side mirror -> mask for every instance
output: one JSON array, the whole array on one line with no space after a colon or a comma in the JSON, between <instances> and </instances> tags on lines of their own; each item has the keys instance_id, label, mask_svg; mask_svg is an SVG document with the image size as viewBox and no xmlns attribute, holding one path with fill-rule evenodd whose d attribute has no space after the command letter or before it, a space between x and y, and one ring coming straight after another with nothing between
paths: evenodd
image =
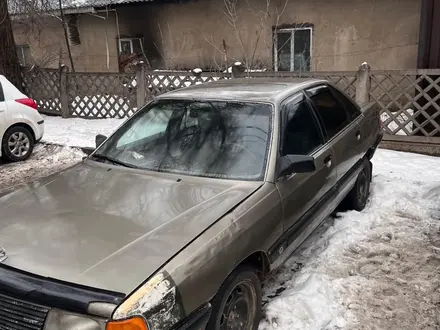
<instances>
[{"instance_id":1,"label":"side mirror","mask_svg":"<svg viewBox=\"0 0 440 330\"><path fill-rule=\"evenodd\" d=\"M280 158L278 176L279 178L296 173L310 173L316 170L315 160L312 156L296 155L287 155Z\"/></svg>"},{"instance_id":2,"label":"side mirror","mask_svg":"<svg viewBox=\"0 0 440 330\"><path fill-rule=\"evenodd\" d=\"M97 149L107 138L106 136L99 134L95 137L95 145Z\"/></svg>"}]
</instances>

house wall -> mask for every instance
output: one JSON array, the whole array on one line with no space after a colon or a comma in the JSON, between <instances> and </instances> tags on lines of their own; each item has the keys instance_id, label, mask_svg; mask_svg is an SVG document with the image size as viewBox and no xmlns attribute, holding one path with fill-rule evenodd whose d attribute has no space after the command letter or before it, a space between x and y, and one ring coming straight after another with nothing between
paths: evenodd
<instances>
[{"instance_id":1,"label":"house wall","mask_svg":"<svg viewBox=\"0 0 440 330\"><path fill-rule=\"evenodd\" d=\"M272 44L272 25L313 23L312 69L317 70L356 70L361 63L366 61L375 69L407 69L416 68L421 0L316 0L312 1L294 0L241 0L237 3L234 23L226 18L224 0L197 0L175 4L149 4L135 10L139 18L136 23L138 28L144 26L144 33L154 39L155 46L151 50L160 49L160 56L149 56L152 60L169 69L198 67L207 68L215 68L222 63L222 39L226 43L229 63L254 58L253 63L272 68L273 53ZM121 17L134 17L132 9L119 10Z\"/></svg>"},{"instance_id":2,"label":"house wall","mask_svg":"<svg viewBox=\"0 0 440 330\"><path fill-rule=\"evenodd\" d=\"M118 70L117 31L115 14L110 12L108 18L106 14L101 15L106 19L102 19L95 16L83 14L79 16L78 25L81 44L71 46L72 55L76 71L92 71L96 72L109 71L114 72ZM17 45L28 44L31 49L31 55L36 64L44 67L57 68L60 62L70 67L70 63L61 22L55 18L49 18L44 21L40 21L31 23L20 23L15 21L13 25L14 37Z\"/></svg>"},{"instance_id":3,"label":"house wall","mask_svg":"<svg viewBox=\"0 0 440 330\"><path fill-rule=\"evenodd\" d=\"M362 62L367 61L373 69L411 69L416 67L421 4L421 0L250 0L237 0L236 10L232 14L236 19L232 22L225 13L225 3L232 0L191 0L180 3L149 3L117 7L118 21L113 11L99 13L104 19L85 14L79 16L79 25L81 45L71 47L77 71L118 71L118 57L117 36L143 37L146 54L153 67L171 69L189 69L197 67L215 69L224 68L223 39L226 45L228 65L237 61L250 62L255 66L273 68L273 26L309 23L313 25L312 69L321 71L356 70ZM69 65L62 27L58 19L48 19L41 31L26 25L14 23L14 33L17 44L30 44L33 58L47 67L58 67L60 50L62 50L62 63Z\"/></svg>"}]
</instances>

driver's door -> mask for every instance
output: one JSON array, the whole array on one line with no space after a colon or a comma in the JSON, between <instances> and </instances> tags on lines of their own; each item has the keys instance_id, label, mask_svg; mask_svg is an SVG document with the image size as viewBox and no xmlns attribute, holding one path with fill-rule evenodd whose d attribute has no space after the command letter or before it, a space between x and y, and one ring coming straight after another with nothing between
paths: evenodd
<instances>
[{"instance_id":1,"label":"driver's door","mask_svg":"<svg viewBox=\"0 0 440 330\"><path fill-rule=\"evenodd\" d=\"M309 173L294 174L286 178L280 178L276 184L282 199L284 214L284 231L292 232L294 236L299 235L294 231L300 231L302 227L313 219L307 218L306 212L315 209L319 209L322 204L329 195L330 189L335 185L337 176L333 150L329 145L325 144L324 136L313 111L309 106L303 94L300 93L285 101L282 105L282 110L281 114L282 122L282 127L280 137L280 157L289 154L310 155L315 158L316 171Z\"/></svg>"}]
</instances>

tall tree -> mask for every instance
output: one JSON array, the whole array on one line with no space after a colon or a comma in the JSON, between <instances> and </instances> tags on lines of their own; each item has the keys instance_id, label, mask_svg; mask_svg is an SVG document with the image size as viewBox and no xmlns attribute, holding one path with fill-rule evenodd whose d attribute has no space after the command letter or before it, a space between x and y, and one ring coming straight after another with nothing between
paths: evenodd
<instances>
[{"instance_id":1,"label":"tall tree","mask_svg":"<svg viewBox=\"0 0 440 330\"><path fill-rule=\"evenodd\" d=\"M22 83L20 66L13 34L12 26L8 10L7 0L0 0L0 74L5 76L16 86L20 89L22 89Z\"/></svg>"}]
</instances>

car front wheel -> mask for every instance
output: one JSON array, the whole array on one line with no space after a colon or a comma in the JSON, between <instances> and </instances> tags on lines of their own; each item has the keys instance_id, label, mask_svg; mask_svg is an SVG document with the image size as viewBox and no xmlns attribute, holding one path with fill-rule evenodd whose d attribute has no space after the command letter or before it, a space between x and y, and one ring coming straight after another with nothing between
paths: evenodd
<instances>
[{"instance_id":1,"label":"car front wheel","mask_svg":"<svg viewBox=\"0 0 440 330\"><path fill-rule=\"evenodd\" d=\"M261 316L262 292L260 280L255 270L247 266L245 267L239 267L227 278L212 302L212 308L211 318L206 329L219 330L257 330Z\"/></svg>"},{"instance_id":2,"label":"car front wheel","mask_svg":"<svg viewBox=\"0 0 440 330\"><path fill-rule=\"evenodd\" d=\"M14 127L10 128L5 132L2 142L2 155L5 160L15 162L19 161L23 161L29 158L33 151L34 145L34 141L33 137L31 133L27 128L19 126Z\"/></svg>"}]
</instances>

